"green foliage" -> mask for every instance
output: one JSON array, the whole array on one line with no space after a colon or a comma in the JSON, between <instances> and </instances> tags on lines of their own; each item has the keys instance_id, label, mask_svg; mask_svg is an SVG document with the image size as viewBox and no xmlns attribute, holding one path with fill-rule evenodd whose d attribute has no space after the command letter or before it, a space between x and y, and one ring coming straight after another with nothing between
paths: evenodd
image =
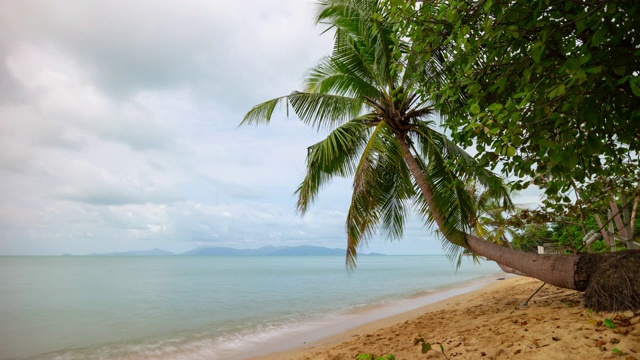
<instances>
[{"instance_id":1,"label":"green foliage","mask_svg":"<svg viewBox=\"0 0 640 360\"><path fill-rule=\"evenodd\" d=\"M585 228L583 229L581 225L576 225L582 220L576 219L566 219L566 223L555 223L552 227L552 232L551 241L559 245L568 250L574 250L574 251L583 247L583 243L584 231L598 230L599 228L594 217L590 216L585 219L584 224ZM600 239L591 244L591 252L605 252L610 251L602 239Z\"/></svg>"},{"instance_id":2,"label":"green foliage","mask_svg":"<svg viewBox=\"0 0 640 360\"><path fill-rule=\"evenodd\" d=\"M530 224L525 226L522 231L515 233L512 242L513 248L520 251L533 252L537 252L537 246L538 246L551 241L553 234L552 230L544 224Z\"/></svg>"},{"instance_id":3,"label":"green foliage","mask_svg":"<svg viewBox=\"0 0 640 360\"><path fill-rule=\"evenodd\" d=\"M517 191L533 183L543 188L547 196L547 206L559 213L573 201L567 194L576 186L581 189L580 198L585 202L604 197L614 189L631 189L640 176L640 83L640 4L634 0L589 0L574 2L511 0L459 0L449 1L425 0L417 8L415 2L394 5L397 24L415 44L421 44L419 55L428 69L437 68L437 76L428 76L421 80L423 93L433 101L456 142L465 147L475 146L481 163L494 168L500 163L503 173L519 178L513 186ZM448 59L437 67L431 64L434 59Z\"/></svg>"},{"instance_id":4,"label":"green foliage","mask_svg":"<svg viewBox=\"0 0 640 360\"><path fill-rule=\"evenodd\" d=\"M418 345L421 346L421 352L424 354L432 350L437 351L433 348L432 343L430 343L425 341L424 338L420 337L421 338L416 338L414 341L414 345ZM433 345L438 345L438 348L445 358L445 359L449 359L450 358L446 355L444 347L442 343L436 342L437 343L433 343Z\"/></svg>"},{"instance_id":5,"label":"green foliage","mask_svg":"<svg viewBox=\"0 0 640 360\"><path fill-rule=\"evenodd\" d=\"M583 246L583 240L585 232L596 231L600 229L592 213L588 212L584 221L576 218L565 218L561 220L555 220L549 226L545 224L526 224L523 229L513 232L512 244L514 249L522 251L533 252L537 252L537 246L547 243L554 244L563 251L572 253L580 249L587 251ZM589 251L593 253L609 252L610 248L601 237L590 245ZM638 235L640 230L638 222L636 221L634 234ZM623 244L618 244L618 250L622 250L625 248Z\"/></svg>"},{"instance_id":6,"label":"green foliage","mask_svg":"<svg viewBox=\"0 0 640 360\"><path fill-rule=\"evenodd\" d=\"M368 353L361 353L363 354L359 354L356 356L356 360L395 360L394 356L390 354L383 356L376 357L375 355Z\"/></svg>"},{"instance_id":7,"label":"green foliage","mask_svg":"<svg viewBox=\"0 0 640 360\"><path fill-rule=\"evenodd\" d=\"M616 326L614 322L610 319L609 318L605 318L603 322L604 325L609 328L614 329Z\"/></svg>"},{"instance_id":8,"label":"green foliage","mask_svg":"<svg viewBox=\"0 0 640 360\"><path fill-rule=\"evenodd\" d=\"M625 353L617 348L613 348L612 351L614 354L620 356L625 355Z\"/></svg>"},{"instance_id":9,"label":"green foliage","mask_svg":"<svg viewBox=\"0 0 640 360\"><path fill-rule=\"evenodd\" d=\"M474 198L475 211L476 215L474 232L478 236L499 245L508 246L509 242L509 237L513 237L515 233L508 223L506 216L516 211L514 204L508 198L502 203L497 201L490 192L491 188L486 190L478 187L474 181L468 185L468 189ZM505 187L504 192L512 193L509 188Z\"/></svg>"}]
</instances>

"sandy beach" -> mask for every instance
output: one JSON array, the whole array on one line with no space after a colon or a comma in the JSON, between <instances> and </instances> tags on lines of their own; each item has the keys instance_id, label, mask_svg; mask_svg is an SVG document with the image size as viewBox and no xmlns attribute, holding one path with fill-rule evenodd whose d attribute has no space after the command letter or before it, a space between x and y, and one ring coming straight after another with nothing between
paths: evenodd
<instances>
[{"instance_id":1,"label":"sandy beach","mask_svg":"<svg viewBox=\"0 0 640 360\"><path fill-rule=\"evenodd\" d=\"M534 279L522 277L510 277L504 280L497 280L482 289L460 295L414 310L366 324L340 334L294 349L253 358L257 360L332 360L355 359L358 354L369 353L379 356L391 354L397 359L580 359L640 359L640 315L631 312L615 313L596 313L583 307L580 293L547 285L525 306L520 305L543 283ZM419 339L432 344L433 349L423 354ZM444 350L444 355L440 350L440 344Z\"/></svg>"}]
</instances>

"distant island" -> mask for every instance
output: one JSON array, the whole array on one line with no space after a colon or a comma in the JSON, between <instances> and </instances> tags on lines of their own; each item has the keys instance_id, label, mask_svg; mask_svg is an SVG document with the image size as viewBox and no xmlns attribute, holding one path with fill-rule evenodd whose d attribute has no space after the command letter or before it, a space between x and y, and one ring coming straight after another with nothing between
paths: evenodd
<instances>
[{"instance_id":1,"label":"distant island","mask_svg":"<svg viewBox=\"0 0 640 360\"><path fill-rule=\"evenodd\" d=\"M214 247L204 246L198 247L183 253L175 253L156 248L149 250L121 252L99 253L94 253L81 256L342 256L346 254L346 249L332 248L317 246L304 245L295 247L283 246L266 246L255 249L239 249L227 247ZM359 255L368 256L382 256L386 254L374 253L365 253ZM70 256L70 254L64 254L61 256Z\"/></svg>"},{"instance_id":2,"label":"distant island","mask_svg":"<svg viewBox=\"0 0 640 360\"><path fill-rule=\"evenodd\" d=\"M135 251L121 252L99 253L93 253L86 255L82 256L175 256L176 254L171 252L165 251L161 249L156 248L151 250ZM63 256L67 256L70 254L63 254Z\"/></svg>"}]
</instances>

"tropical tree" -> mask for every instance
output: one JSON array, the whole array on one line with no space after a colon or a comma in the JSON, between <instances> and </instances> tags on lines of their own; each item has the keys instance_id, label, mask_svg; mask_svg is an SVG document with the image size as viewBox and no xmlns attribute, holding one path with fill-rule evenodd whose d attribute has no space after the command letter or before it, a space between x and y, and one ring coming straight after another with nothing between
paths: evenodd
<instances>
[{"instance_id":1,"label":"tropical tree","mask_svg":"<svg viewBox=\"0 0 640 360\"><path fill-rule=\"evenodd\" d=\"M304 89L257 105L247 113L242 124L268 123L279 104L290 106L302 122L320 129L334 128L326 138L308 149L306 176L296 191L298 198L298 210L303 214L325 184L334 176L353 176L353 193L346 221L348 263L353 266L359 245L368 241L378 229L391 238L401 238L409 206L413 204L428 224L436 224L444 238L443 244L449 253L455 254L466 248L477 254L557 286L581 290L586 290L591 272L583 255L548 256L519 252L491 243L471 234L475 216L475 206L465 186L472 178L487 188L492 198L503 199L508 196L500 179L478 164L474 159L436 130L428 119L434 112L433 104L419 92L418 80L440 81L442 64L438 61L447 58L435 48L428 64L419 60L415 45L398 36L397 25L388 21L389 7L377 0L324 0L319 3L318 22L327 23L336 32L333 52L310 71L304 82ZM611 308L634 308L640 304L640 297L618 301Z\"/></svg>"},{"instance_id":2,"label":"tropical tree","mask_svg":"<svg viewBox=\"0 0 640 360\"><path fill-rule=\"evenodd\" d=\"M384 16L385 7L378 1L329 1L321 1L317 21L329 24L335 32L334 51L310 71L304 82L304 89L258 104L246 114L242 124L269 122L275 109L282 104L290 107L303 122L318 129L335 128L326 138L308 148L306 176L297 190L299 212L304 214L322 187L335 176L353 176L353 194L346 221L347 239L347 263L354 266L359 245L368 241L377 230L392 239L401 239L407 215L412 204L428 223L437 222L444 237L443 244L449 255L456 256L466 246L464 234L475 225L476 207L465 186L472 180L484 189L484 197L511 204L507 189L499 177L479 166L473 158L438 132L430 119L434 114L432 105L416 93L417 79L429 74L409 55L411 45L399 37ZM421 192L423 186L433 189L428 200ZM434 205L442 215L434 217Z\"/></svg>"},{"instance_id":3,"label":"tropical tree","mask_svg":"<svg viewBox=\"0 0 640 360\"><path fill-rule=\"evenodd\" d=\"M599 202L610 203L612 193L620 193L622 198L638 198L637 182L640 177L640 133L636 130L640 115L640 7L634 0L586 0L566 2L514 0L424 0L417 6L417 1L390 1L399 31L421 47L413 47L424 62L430 62L434 54L447 53L447 60L439 70L438 81L423 79L423 94L434 100L454 141L462 146L475 146L480 162L494 169L499 163L503 174L520 178L512 187L518 190L534 183L545 191L544 207L554 217L584 218L585 206L595 206ZM599 309L640 308L640 252L628 252L617 254L578 254L561 258L566 286L585 291L586 305ZM617 220L616 225L628 243L633 216L624 215L626 225Z\"/></svg>"},{"instance_id":4,"label":"tropical tree","mask_svg":"<svg viewBox=\"0 0 640 360\"><path fill-rule=\"evenodd\" d=\"M617 187L633 189L638 177L640 138L637 125L640 120L640 8L635 0L583 0L570 2L514 0L449 0L444 7L441 0L424 0L418 8L413 1L396 3L396 12L407 11L397 23L413 41L421 44L420 54L427 62L433 51L442 52L445 47L449 56L442 71L447 78L439 82L423 82L426 92L438 99L439 110L446 114L445 126L451 129L454 140L467 146L475 146L481 160L490 165L501 164L504 170L522 178L519 187L535 181L560 208L572 200L565 194L579 184L584 195L610 194ZM595 181L598 188L588 192L584 185Z\"/></svg>"}]
</instances>

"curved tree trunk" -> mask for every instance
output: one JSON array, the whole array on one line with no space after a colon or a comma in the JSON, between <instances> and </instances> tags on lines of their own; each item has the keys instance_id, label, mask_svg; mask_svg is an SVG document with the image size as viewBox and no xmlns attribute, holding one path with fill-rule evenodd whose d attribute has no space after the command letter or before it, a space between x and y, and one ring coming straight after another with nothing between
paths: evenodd
<instances>
[{"instance_id":1,"label":"curved tree trunk","mask_svg":"<svg viewBox=\"0 0 640 360\"><path fill-rule=\"evenodd\" d=\"M564 255L540 254L517 251L489 242L472 235L467 235L467 241L469 245L469 249L478 255L483 256L496 262L553 285L564 288L580 290L576 285L575 277L577 264L579 260L579 255Z\"/></svg>"},{"instance_id":2,"label":"curved tree trunk","mask_svg":"<svg viewBox=\"0 0 640 360\"><path fill-rule=\"evenodd\" d=\"M581 253L569 255L539 254L517 251L491 243L475 236L467 234L466 238L469 249L479 255L555 286L585 292L585 306L601 311L640 310L640 251L628 251L613 253L595 254ZM403 152L403 156L423 195L429 206L432 216L439 227L443 227L444 221L433 200L433 192L409 146L406 136L397 134L396 137Z\"/></svg>"},{"instance_id":3,"label":"curved tree trunk","mask_svg":"<svg viewBox=\"0 0 640 360\"><path fill-rule=\"evenodd\" d=\"M510 267L504 266L506 265L500 264L498 263L499 266L504 272L521 276L529 276L525 274L524 273Z\"/></svg>"}]
</instances>

